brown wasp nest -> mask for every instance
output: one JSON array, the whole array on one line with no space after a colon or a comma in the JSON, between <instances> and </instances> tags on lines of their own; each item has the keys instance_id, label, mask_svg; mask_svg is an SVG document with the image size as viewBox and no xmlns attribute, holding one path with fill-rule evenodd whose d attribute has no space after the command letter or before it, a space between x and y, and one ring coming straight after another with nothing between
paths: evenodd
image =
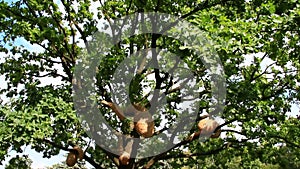
<instances>
[{"instance_id":1,"label":"brown wasp nest","mask_svg":"<svg viewBox=\"0 0 300 169\"><path fill-rule=\"evenodd\" d=\"M134 127L139 134L140 135L146 138L153 136L154 132L154 122L150 113L148 112L140 112L136 114L135 113L134 120Z\"/></svg>"},{"instance_id":2,"label":"brown wasp nest","mask_svg":"<svg viewBox=\"0 0 300 169\"><path fill-rule=\"evenodd\" d=\"M71 149L68 155L66 160L66 164L70 167L74 166L77 162L78 158L81 160L82 160L84 156L84 152L83 151L80 147L76 145L77 146L74 146L72 150Z\"/></svg>"},{"instance_id":3,"label":"brown wasp nest","mask_svg":"<svg viewBox=\"0 0 300 169\"><path fill-rule=\"evenodd\" d=\"M210 119L207 118L202 120L198 123L198 128L201 133L201 135L212 135L209 137L214 138L218 138L220 136L221 130L219 129L215 132L214 133L215 129L220 125L214 120Z\"/></svg>"},{"instance_id":4,"label":"brown wasp nest","mask_svg":"<svg viewBox=\"0 0 300 169\"><path fill-rule=\"evenodd\" d=\"M72 151L73 152L69 152L69 153L66 160L66 164L70 167L74 166L77 162L77 157L76 153Z\"/></svg>"},{"instance_id":5,"label":"brown wasp nest","mask_svg":"<svg viewBox=\"0 0 300 169\"><path fill-rule=\"evenodd\" d=\"M130 154L125 151L120 155L119 160L122 165L128 165L129 163L130 158Z\"/></svg>"},{"instance_id":6,"label":"brown wasp nest","mask_svg":"<svg viewBox=\"0 0 300 169\"><path fill-rule=\"evenodd\" d=\"M78 156L77 157L81 160L82 160L84 156L84 152L83 151L80 147L76 145L76 146L73 147L73 148L77 153Z\"/></svg>"}]
</instances>

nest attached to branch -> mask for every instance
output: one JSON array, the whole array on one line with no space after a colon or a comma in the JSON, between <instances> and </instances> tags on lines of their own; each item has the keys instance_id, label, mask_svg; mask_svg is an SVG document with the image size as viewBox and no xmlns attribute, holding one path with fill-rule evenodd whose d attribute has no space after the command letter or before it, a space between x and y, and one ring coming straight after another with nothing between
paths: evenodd
<instances>
[{"instance_id":1,"label":"nest attached to branch","mask_svg":"<svg viewBox=\"0 0 300 169\"><path fill-rule=\"evenodd\" d=\"M77 162L78 159L81 160L84 158L84 152L80 147L76 145L76 147L75 145L71 151L70 149L70 153L69 151L66 161L66 164L70 167L74 166Z\"/></svg>"},{"instance_id":2,"label":"nest attached to branch","mask_svg":"<svg viewBox=\"0 0 300 169\"><path fill-rule=\"evenodd\" d=\"M199 132L200 130L201 135L206 136L210 136L212 138L217 138L219 137L221 133L221 129L218 129L216 132L215 130L219 125L217 121L211 119L205 118L207 119L204 119L200 121L199 120L198 126Z\"/></svg>"},{"instance_id":3,"label":"nest attached to branch","mask_svg":"<svg viewBox=\"0 0 300 169\"><path fill-rule=\"evenodd\" d=\"M146 138L153 136L154 132L154 126L155 128L154 122L150 113L146 111L147 112L140 112L135 114L134 119L134 127L135 129L139 134L140 135Z\"/></svg>"}]
</instances>

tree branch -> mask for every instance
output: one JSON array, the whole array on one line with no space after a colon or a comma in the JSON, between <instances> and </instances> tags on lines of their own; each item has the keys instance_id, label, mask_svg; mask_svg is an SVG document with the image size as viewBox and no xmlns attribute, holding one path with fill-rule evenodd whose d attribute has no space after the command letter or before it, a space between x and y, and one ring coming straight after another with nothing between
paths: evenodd
<instances>
[{"instance_id":1,"label":"tree branch","mask_svg":"<svg viewBox=\"0 0 300 169\"><path fill-rule=\"evenodd\" d=\"M102 100L101 103L109 107L114 111L121 121L123 121L125 118L125 116L122 110L115 104L111 102L108 102L104 100Z\"/></svg>"},{"instance_id":2,"label":"tree branch","mask_svg":"<svg viewBox=\"0 0 300 169\"><path fill-rule=\"evenodd\" d=\"M297 144L290 141L286 138L278 135L272 135L271 137L280 139L291 145L295 147L300 148L300 145Z\"/></svg>"},{"instance_id":3,"label":"tree branch","mask_svg":"<svg viewBox=\"0 0 300 169\"><path fill-rule=\"evenodd\" d=\"M65 151L71 151L74 149L70 149L68 148L55 143L56 142L53 142L47 139L43 139L43 141L53 146L54 147L58 148ZM89 157L85 154L84 155L84 159L97 169L105 169L102 167L91 158ZM75 146L73 143L71 146Z\"/></svg>"},{"instance_id":4,"label":"tree branch","mask_svg":"<svg viewBox=\"0 0 300 169\"><path fill-rule=\"evenodd\" d=\"M223 150L224 150L229 147L231 147L231 144L229 143L227 143L218 148L207 152L199 152L190 154L184 153L179 154L175 156L173 155L167 155L160 159L158 160L165 160L175 158L188 158L196 156L205 156L214 154L218 153Z\"/></svg>"}]
</instances>

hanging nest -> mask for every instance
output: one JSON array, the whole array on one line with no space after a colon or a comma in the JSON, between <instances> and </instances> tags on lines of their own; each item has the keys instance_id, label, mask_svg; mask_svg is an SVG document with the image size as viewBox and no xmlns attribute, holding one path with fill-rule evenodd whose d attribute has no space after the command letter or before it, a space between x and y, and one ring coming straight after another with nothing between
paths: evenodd
<instances>
[{"instance_id":1,"label":"hanging nest","mask_svg":"<svg viewBox=\"0 0 300 169\"><path fill-rule=\"evenodd\" d=\"M144 137L147 138L153 136L154 132L154 122L150 113L148 112L138 112L134 117L134 126L135 130L139 133L139 135Z\"/></svg>"},{"instance_id":2,"label":"hanging nest","mask_svg":"<svg viewBox=\"0 0 300 169\"><path fill-rule=\"evenodd\" d=\"M201 133L201 135L205 136L209 136L209 134L211 138L218 138L220 136L221 130L219 129L215 132L214 133L215 129L220 125L214 120L210 119L207 118L202 120L198 123L198 128Z\"/></svg>"},{"instance_id":3,"label":"hanging nest","mask_svg":"<svg viewBox=\"0 0 300 169\"><path fill-rule=\"evenodd\" d=\"M78 158L81 160L82 160L84 156L84 152L83 151L80 147L76 145L76 147L75 145L71 151L70 149L70 153L69 151L66 161L66 164L70 167L74 166L77 162Z\"/></svg>"},{"instance_id":4,"label":"hanging nest","mask_svg":"<svg viewBox=\"0 0 300 169\"><path fill-rule=\"evenodd\" d=\"M84 157L84 153L82 149L78 146L77 145L72 148L78 153L76 154L79 156L77 156L81 161Z\"/></svg>"},{"instance_id":5,"label":"hanging nest","mask_svg":"<svg viewBox=\"0 0 300 169\"><path fill-rule=\"evenodd\" d=\"M119 160L122 165L128 165L129 163L130 158L130 154L125 151L120 155Z\"/></svg>"},{"instance_id":6,"label":"hanging nest","mask_svg":"<svg viewBox=\"0 0 300 169\"><path fill-rule=\"evenodd\" d=\"M74 166L77 162L77 156L75 151L70 151L68 154L66 161L66 164L70 167Z\"/></svg>"}]
</instances>

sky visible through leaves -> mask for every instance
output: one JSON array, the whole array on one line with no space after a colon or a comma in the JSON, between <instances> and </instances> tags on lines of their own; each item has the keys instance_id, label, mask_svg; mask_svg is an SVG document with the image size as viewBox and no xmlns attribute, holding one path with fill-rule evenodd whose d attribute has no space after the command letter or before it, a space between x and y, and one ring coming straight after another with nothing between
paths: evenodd
<instances>
[{"instance_id":1,"label":"sky visible through leaves","mask_svg":"<svg viewBox=\"0 0 300 169\"><path fill-rule=\"evenodd\" d=\"M25 153L25 154L29 154L29 156L33 161L33 168L43 167L55 164L60 162L64 160L63 155L67 152L61 151L64 153L60 153L58 156L51 158L53 159L41 159L42 155L31 150L30 147L27 147ZM14 42L16 46L20 46L21 45L28 49L28 50L36 52L40 52L44 50L36 45L33 45L29 43L25 40L21 38L17 38ZM295 118L299 111L299 105L297 105L293 104L291 108L291 112L286 115L292 116ZM253 56L258 57L260 57L264 54L260 53L257 53L259 54L244 56L247 58L244 64L249 64L253 61ZM43 79L42 80L42 84L49 84L50 82L55 84L59 84L61 82L57 81L53 81L52 79L45 78ZM263 61L261 65L262 69L266 68L270 62L270 60L266 59L267 60ZM1 86L5 86L6 84L4 77L5 76L0 76L0 82ZM4 54L0 53L0 62L3 62L3 58ZM1 96L1 99L5 102L7 102L7 98L5 96ZM0 166L0 169L4 169L5 163L6 165L9 158L4 163L4 165ZM11 152L12 158L15 154L15 152ZM0 42L3 35L1 33L0 35ZM5 0L8 2L12 2L13 1Z\"/></svg>"}]
</instances>

